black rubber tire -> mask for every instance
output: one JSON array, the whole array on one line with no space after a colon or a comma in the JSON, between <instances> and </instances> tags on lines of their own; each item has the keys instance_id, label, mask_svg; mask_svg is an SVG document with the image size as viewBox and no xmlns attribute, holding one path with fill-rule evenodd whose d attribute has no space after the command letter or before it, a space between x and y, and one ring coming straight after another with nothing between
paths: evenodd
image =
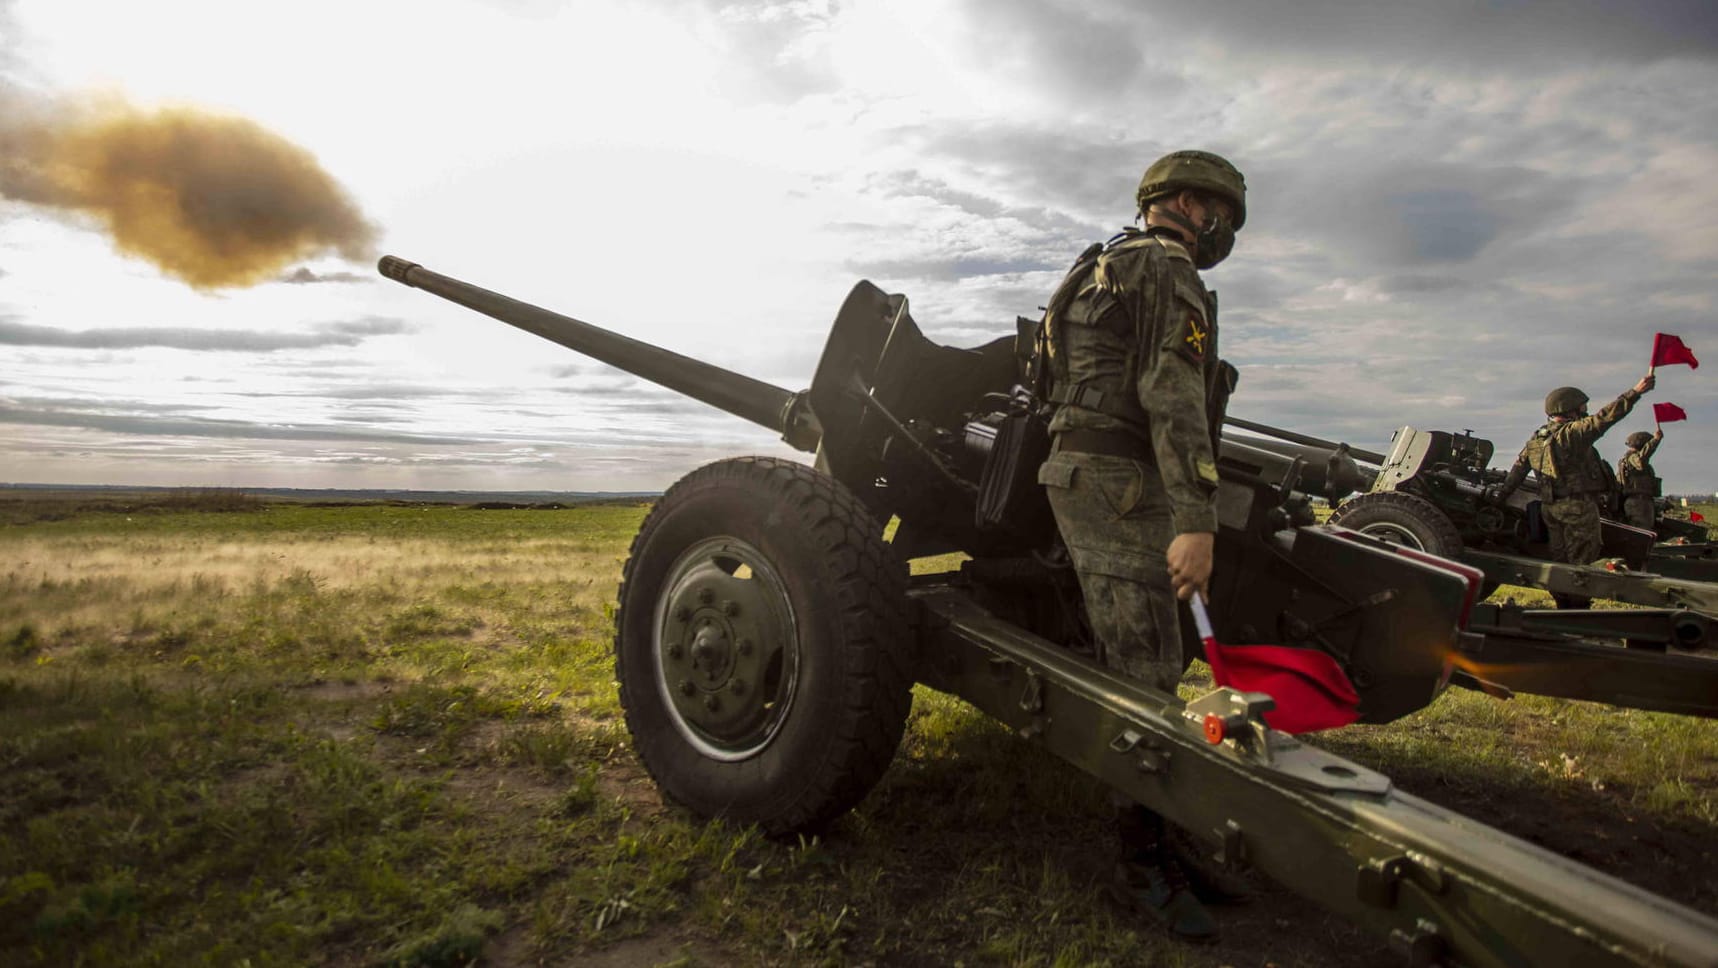
<instances>
[{"instance_id":1,"label":"black rubber tire","mask_svg":"<svg viewBox=\"0 0 1718 968\"><path fill-rule=\"evenodd\" d=\"M1417 548L1431 554L1446 558L1458 558L1463 547L1460 535L1452 521L1431 502L1415 495L1396 492L1378 492L1356 496L1345 503L1328 518L1329 524L1351 529L1390 542Z\"/></svg>"},{"instance_id":2,"label":"black rubber tire","mask_svg":"<svg viewBox=\"0 0 1718 968\"><path fill-rule=\"evenodd\" d=\"M626 722L641 761L667 797L702 816L757 824L772 836L817 829L856 805L884 774L902 737L911 701L911 642L907 621L906 568L882 540L882 527L848 489L827 475L801 464L765 457L745 457L708 464L683 477L658 500L634 539L623 573L616 619L616 670ZM734 578L767 576L774 593L755 596L765 612L787 614L786 624L748 627L754 636L785 627L796 631L732 654L772 653L773 676L757 676L743 695L715 687L717 699L758 707L744 715L768 718L768 726L743 725L731 748L719 745L732 737L703 733L703 727L728 728L689 703L702 694L687 689L685 652L670 651L692 625L721 623L719 609L673 626L673 615L700 611L687 589L697 559L712 542L731 542L751 570ZM744 632L737 624L759 608L747 604L734 620L736 641Z\"/></svg>"}]
</instances>

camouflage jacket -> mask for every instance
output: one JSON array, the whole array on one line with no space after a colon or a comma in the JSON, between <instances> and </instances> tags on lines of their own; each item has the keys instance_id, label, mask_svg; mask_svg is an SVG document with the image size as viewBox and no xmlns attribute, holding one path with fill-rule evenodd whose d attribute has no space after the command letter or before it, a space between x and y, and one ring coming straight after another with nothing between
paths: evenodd
<instances>
[{"instance_id":1,"label":"camouflage jacket","mask_svg":"<svg viewBox=\"0 0 1718 968\"><path fill-rule=\"evenodd\" d=\"M1617 468L1617 480L1624 495L1640 495L1659 496L1661 484L1649 462L1662 438L1651 438L1639 451L1631 451L1619 460Z\"/></svg>"},{"instance_id":2,"label":"camouflage jacket","mask_svg":"<svg viewBox=\"0 0 1718 968\"><path fill-rule=\"evenodd\" d=\"M1215 459L1222 407L1233 384L1234 369L1219 360L1215 293L1207 292L1186 248L1165 229L1128 229L1105 244L1088 249L1053 294L1044 318L1047 362L1055 408L1050 431L1091 430L1126 434L1140 439L1140 459L1155 464L1169 500L1176 533L1216 531L1215 493L1218 477Z\"/></svg>"},{"instance_id":3,"label":"camouflage jacket","mask_svg":"<svg viewBox=\"0 0 1718 968\"><path fill-rule=\"evenodd\" d=\"M1631 388L1596 413L1570 421L1549 422L1534 432L1526 443L1504 481L1502 491L1506 496L1520 486L1529 470L1536 472L1541 500L1552 500L1578 495L1598 495L1616 490L1616 479L1594 446L1597 439L1629 413L1640 396Z\"/></svg>"}]
</instances>

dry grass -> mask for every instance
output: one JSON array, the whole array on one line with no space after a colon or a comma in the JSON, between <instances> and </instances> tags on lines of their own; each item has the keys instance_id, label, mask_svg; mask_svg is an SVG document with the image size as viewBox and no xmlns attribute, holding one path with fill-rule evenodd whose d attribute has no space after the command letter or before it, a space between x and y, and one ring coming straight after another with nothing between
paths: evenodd
<instances>
[{"instance_id":1,"label":"dry grass","mask_svg":"<svg viewBox=\"0 0 1718 968\"><path fill-rule=\"evenodd\" d=\"M1381 944L1297 898L1270 891L1251 907L1222 912L1226 941L1214 950L1176 946L1116 915L1099 897L1111 851L1105 792L955 699L918 688L906 739L883 783L824 839L772 844L751 831L702 822L663 803L629 751L612 680L612 592L642 507L503 512L375 506L222 513L82 514L0 530L0 962L11 964L493 964L730 964L1364 966L1386 957ZM1319 740L1419 793L1712 913L1718 901L1718 723L1527 697L1507 703L1460 692L1394 725L1344 730ZM950 556L915 564L920 572L958 566Z\"/></svg>"}]
</instances>

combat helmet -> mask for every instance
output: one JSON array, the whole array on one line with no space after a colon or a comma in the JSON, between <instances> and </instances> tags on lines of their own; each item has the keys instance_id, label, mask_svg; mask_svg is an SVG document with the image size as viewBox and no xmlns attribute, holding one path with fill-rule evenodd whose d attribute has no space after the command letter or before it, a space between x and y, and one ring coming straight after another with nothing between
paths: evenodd
<instances>
[{"instance_id":1,"label":"combat helmet","mask_svg":"<svg viewBox=\"0 0 1718 968\"><path fill-rule=\"evenodd\" d=\"M1246 221L1245 186L1244 178L1237 168L1221 156L1201 150L1183 150L1167 154L1150 165L1143 175L1136 197L1140 211L1144 211L1152 199L1186 189L1209 192L1230 202L1234 209L1233 229L1240 230Z\"/></svg>"},{"instance_id":2,"label":"combat helmet","mask_svg":"<svg viewBox=\"0 0 1718 968\"><path fill-rule=\"evenodd\" d=\"M1652 435L1644 431L1637 431L1630 434L1626 439L1626 445L1631 449L1638 450L1646 446L1652 439Z\"/></svg>"},{"instance_id":3,"label":"combat helmet","mask_svg":"<svg viewBox=\"0 0 1718 968\"><path fill-rule=\"evenodd\" d=\"M1546 415L1551 416L1578 411L1589 402L1589 397L1581 389L1566 386L1554 389L1546 396L1544 407Z\"/></svg>"}]
</instances>

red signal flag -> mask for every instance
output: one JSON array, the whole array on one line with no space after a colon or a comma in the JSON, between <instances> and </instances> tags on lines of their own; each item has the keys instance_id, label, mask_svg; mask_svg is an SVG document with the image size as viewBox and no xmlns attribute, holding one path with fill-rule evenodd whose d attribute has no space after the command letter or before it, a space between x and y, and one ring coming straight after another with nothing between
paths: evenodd
<instances>
[{"instance_id":1,"label":"red signal flag","mask_svg":"<svg viewBox=\"0 0 1718 968\"><path fill-rule=\"evenodd\" d=\"M1656 403L1652 404L1655 421L1660 423L1667 422L1683 421L1687 419L1687 413L1675 403Z\"/></svg>"},{"instance_id":2,"label":"red signal flag","mask_svg":"<svg viewBox=\"0 0 1718 968\"><path fill-rule=\"evenodd\" d=\"M1271 645L1225 645L1217 642L1201 597L1196 593L1190 601L1208 663L1217 685L1270 695L1275 701L1275 708L1264 713L1265 722L1274 729L1295 734L1346 726L1358 720L1359 695L1335 659L1317 650Z\"/></svg>"},{"instance_id":3,"label":"red signal flag","mask_svg":"<svg viewBox=\"0 0 1718 968\"><path fill-rule=\"evenodd\" d=\"M1696 511L1690 511L1690 521L1697 523L1705 522L1705 516Z\"/></svg>"},{"instance_id":4,"label":"red signal flag","mask_svg":"<svg viewBox=\"0 0 1718 968\"><path fill-rule=\"evenodd\" d=\"M1675 335L1656 333L1654 342L1651 363L1652 367L1677 364L1686 364L1693 368L1697 368L1699 364L1692 351Z\"/></svg>"}]
</instances>

